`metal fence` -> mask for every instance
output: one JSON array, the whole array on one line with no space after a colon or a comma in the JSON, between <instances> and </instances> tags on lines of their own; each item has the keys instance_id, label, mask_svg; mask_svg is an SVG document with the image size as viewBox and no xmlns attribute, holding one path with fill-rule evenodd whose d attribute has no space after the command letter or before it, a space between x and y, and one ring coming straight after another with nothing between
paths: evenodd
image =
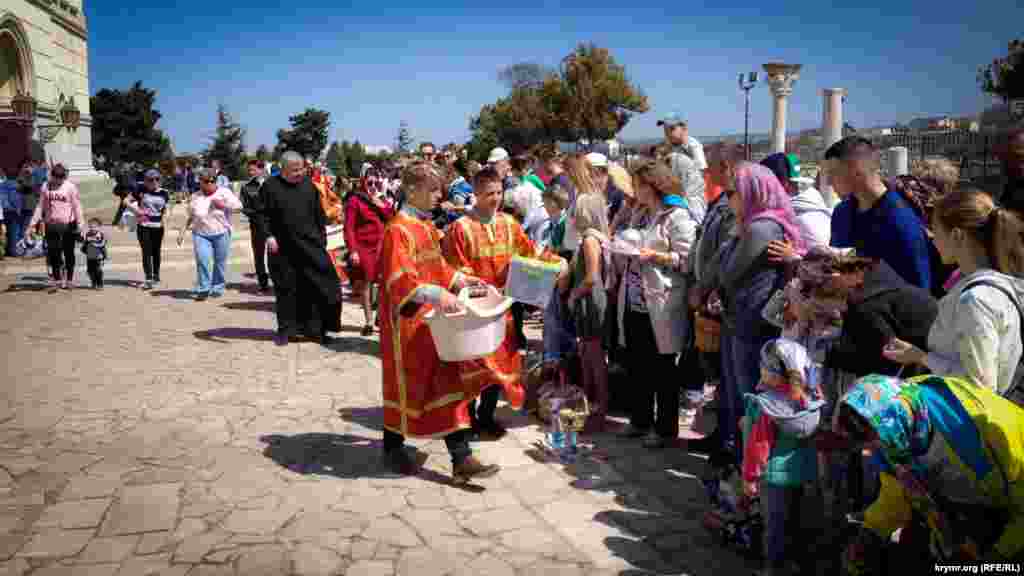
<instances>
[{"instance_id":1,"label":"metal fence","mask_svg":"<svg viewBox=\"0 0 1024 576\"><path fill-rule=\"evenodd\" d=\"M881 136L873 140L883 150L894 147L902 147L907 148L910 162L927 158L946 158L960 166L961 179L974 181L979 184L988 183L1001 177L1001 166L995 154L996 140L997 136L990 132L980 132L963 130L911 133L899 133Z\"/></svg>"}]
</instances>

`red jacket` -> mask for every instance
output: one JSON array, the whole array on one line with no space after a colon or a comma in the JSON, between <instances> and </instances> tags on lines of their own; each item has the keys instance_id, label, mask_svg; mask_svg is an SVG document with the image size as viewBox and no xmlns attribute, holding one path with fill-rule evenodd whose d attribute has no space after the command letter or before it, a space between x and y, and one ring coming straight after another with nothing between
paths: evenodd
<instances>
[{"instance_id":1,"label":"red jacket","mask_svg":"<svg viewBox=\"0 0 1024 576\"><path fill-rule=\"evenodd\" d=\"M366 198L360 194L351 193L346 202L344 232L346 244L350 250L377 250L383 240L385 224L393 215L393 210L389 207L378 210L371 206ZM382 212L384 217L380 217Z\"/></svg>"}]
</instances>

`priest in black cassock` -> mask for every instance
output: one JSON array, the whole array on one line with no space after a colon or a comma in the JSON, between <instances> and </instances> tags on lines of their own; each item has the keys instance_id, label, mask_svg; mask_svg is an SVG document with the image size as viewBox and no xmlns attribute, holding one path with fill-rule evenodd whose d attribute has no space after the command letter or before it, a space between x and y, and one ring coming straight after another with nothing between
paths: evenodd
<instances>
[{"instance_id":1,"label":"priest in black cassock","mask_svg":"<svg viewBox=\"0 0 1024 576\"><path fill-rule=\"evenodd\" d=\"M328 332L340 332L341 296L339 278L326 250L326 218L321 205L319 194L306 173L303 158L295 152L286 152L281 158L281 174L266 180L261 190L258 206L254 206L254 217L262 220L263 227L269 234L266 244L272 263L271 267L275 291L278 328L276 342L282 346L301 335L326 345L329 341Z\"/></svg>"}]
</instances>

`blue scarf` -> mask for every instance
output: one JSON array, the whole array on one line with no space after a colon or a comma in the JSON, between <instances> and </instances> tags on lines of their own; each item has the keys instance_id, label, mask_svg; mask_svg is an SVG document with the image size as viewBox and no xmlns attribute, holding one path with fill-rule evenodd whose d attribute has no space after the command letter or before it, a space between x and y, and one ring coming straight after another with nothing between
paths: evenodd
<instances>
[{"instance_id":1,"label":"blue scarf","mask_svg":"<svg viewBox=\"0 0 1024 576\"><path fill-rule=\"evenodd\" d=\"M667 207L672 207L687 208L688 206L686 199L678 195L672 194L666 196L662 199L662 203Z\"/></svg>"}]
</instances>

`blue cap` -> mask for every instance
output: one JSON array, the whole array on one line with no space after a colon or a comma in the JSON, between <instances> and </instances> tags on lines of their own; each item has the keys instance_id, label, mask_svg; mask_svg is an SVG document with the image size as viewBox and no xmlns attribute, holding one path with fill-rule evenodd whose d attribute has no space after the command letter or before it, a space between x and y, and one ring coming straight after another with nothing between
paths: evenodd
<instances>
[{"instance_id":1,"label":"blue cap","mask_svg":"<svg viewBox=\"0 0 1024 576\"><path fill-rule=\"evenodd\" d=\"M682 118L682 115L677 112L673 112L666 115L659 119L657 123L658 126L668 126L670 127L678 125L682 125L686 126L687 122Z\"/></svg>"},{"instance_id":2,"label":"blue cap","mask_svg":"<svg viewBox=\"0 0 1024 576\"><path fill-rule=\"evenodd\" d=\"M154 178L159 179L161 176L160 172L155 169L148 169L144 174L144 178Z\"/></svg>"}]
</instances>

